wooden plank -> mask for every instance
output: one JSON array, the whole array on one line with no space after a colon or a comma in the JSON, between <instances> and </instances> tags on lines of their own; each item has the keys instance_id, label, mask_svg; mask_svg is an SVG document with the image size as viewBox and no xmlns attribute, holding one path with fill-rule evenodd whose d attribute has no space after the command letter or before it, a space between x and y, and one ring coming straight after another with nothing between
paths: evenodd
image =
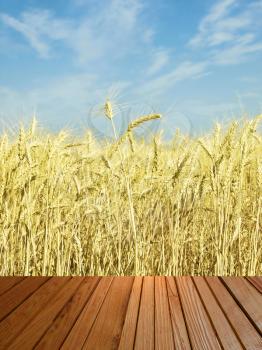
<instances>
[{"instance_id":1,"label":"wooden plank","mask_svg":"<svg viewBox=\"0 0 262 350\"><path fill-rule=\"evenodd\" d=\"M34 277L30 278L26 278L12 288L0 297L0 321L4 319L8 314L18 306L32 294L43 284L47 281L47 278L37 277Z\"/></svg>"},{"instance_id":2,"label":"wooden plank","mask_svg":"<svg viewBox=\"0 0 262 350\"><path fill-rule=\"evenodd\" d=\"M72 299L66 304L58 316L44 335L40 341L36 346L35 349L59 349L76 321L82 310L85 305L94 291L101 277L86 277L81 285L74 295Z\"/></svg>"},{"instance_id":3,"label":"wooden plank","mask_svg":"<svg viewBox=\"0 0 262 350\"><path fill-rule=\"evenodd\" d=\"M6 292L20 282L25 278L23 277L13 277L9 276L11 277L0 277L0 296Z\"/></svg>"},{"instance_id":4,"label":"wooden plank","mask_svg":"<svg viewBox=\"0 0 262 350\"><path fill-rule=\"evenodd\" d=\"M66 350L81 348L84 344L87 337L94 323L98 313L102 305L107 294L111 284L113 280L113 277L102 277L95 291L85 306L73 327L61 347L61 349Z\"/></svg>"},{"instance_id":5,"label":"wooden plank","mask_svg":"<svg viewBox=\"0 0 262 350\"><path fill-rule=\"evenodd\" d=\"M27 299L8 316L0 323L0 349L6 349L8 344L17 336L38 313L41 313L48 303L48 302L53 295L55 295L64 284L69 281L69 277L62 278L58 277L52 277L38 289ZM30 280L32 278L26 277Z\"/></svg>"},{"instance_id":6,"label":"wooden plank","mask_svg":"<svg viewBox=\"0 0 262 350\"><path fill-rule=\"evenodd\" d=\"M162 349L170 349L170 350L174 349L174 342L173 338L171 320L169 308L169 304L167 294L166 282L165 277L156 276L155 279L155 349L161 350Z\"/></svg>"},{"instance_id":7,"label":"wooden plank","mask_svg":"<svg viewBox=\"0 0 262 350\"><path fill-rule=\"evenodd\" d=\"M183 276L185 277L176 277L177 284L180 297L183 309L191 342L193 349L200 349L204 350L217 349L221 349L221 347L206 312L191 278L191 277Z\"/></svg>"},{"instance_id":8,"label":"wooden plank","mask_svg":"<svg viewBox=\"0 0 262 350\"><path fill-rule=\"evenodd\" d=\"M262 332L262 295L258 292L256 288L254 287L245 279L241 277L226 277L222 279L227 286L230 290L232 294L241 306L241 307L249 317L259 331Z\"/></svg>"},{"instance_id":9,"label":"wooden plank","mask_svg":"<svg viewBox=\"0 0 262 350\"><path fill-rule=\"evenodd\" d=\"M148 276L144 277L143 284L141 300L139 314L137 328L135 343L135 349L145 349L149 350L154 349L154 338L155 330L154 323L155 319L154 310L155 305L154 296L154 276Z\"/></svg>"},{"instance_id":10,"label":"wooden plank","mask_svg":"<svg viewBox=\"0 0 262 350\"><path fill-rule=\"evenodd\" d=\"M122 332L119 346L119 350L133 350L134 343L137 323L140 303L142 288L143 281L143 277L135 277L130 297L128 306L125 320Z\"/></svg>"},{"instance_id":11,"label":"wooden plank","mask_svg":"<svg viewBox=\"0 0 262 350\"><path fill-rule=\"evenodd\" d=\"M34 347L53 321L64 306L72 297L76 292L80 285L83 281L83 277L74 277L52 298L41 312L37 314L19 334L14 340L7 348L11 350L15 350L19 348L28 349L33 349Z\"/></svg>"},{"instance_id":12,"label":"wooden plank","mask_svg":"<svg viewBox=\"0 0 262 350\"><path fill-rule=\"evenodd\" d=\"M120 349L179 349L183 350L196 349L262 349L262 339L260 334L262 329L262 297L258 288L260 279L253 277L175 277L155 277L63 277L26 277L15 283L8 278L0 287L3 292L0 298L0 314L4 315L0 325L0 349L79 349ZM9 295L10 300L5 296Z\"/></svg>"},{"instance_id":13,"label":"wooden plank","mask_svg":"<svg viewBox=\"0 0 262 350\"><path fill-rule=\"evenodd\" d=\"M258 277L247 277L247 279L261 294L262 292L262 277L256 276Z\"/></svg>"},{"instance_id":14,"label":"wooden plank","mask_svg":"<svg viewBox=\"0 0 262 350\"><path fill-rule=\"evenodd\" d=\"M215 329L217 334L224 349L230 349L239 350L243 348L233 330L231 326L220 307L212 293L203 277L194 277L193 280L197 288L202 301Z\"/></svg>"},{"instance_id":15,"label":"wooden plank","mask_svg":"<svg viewBox=\"0 0 262 350\"><path fill-rule=\"evenodd\" d=\"M191 348L187 330L182 310L178 293L176 286L174 277L166 277L167 286L167 290L169 302L173 333L175 348L182 350L190 350Z\"/></svg>"},{"instance_id":16,"label":"wooden plank","mask_svg":"<svg viewBox=\"0 0 262 350\"><path fill-rule=\"evenodd\" d=\"M115 277L103 304L99 312L91 330L85 343L83 349L97 350L106 349L118 349L120 339L125 317L129 299L134 279L133 277Z\"/></svg>"},{"instance_id":17,"label":"wooden plank","mask_svg":"<svg viewBox=\"0 0 262 350\"><path fill-rule=\"evenodd\" d=\"M262 349L262 340L261 338L244 313L240 308L218 277L206 277L206 280L213 292L219 304L221 309L223 309L225 314L231 325L237 334L244 347L247 349Z\"/></svg>"}]
</instances>

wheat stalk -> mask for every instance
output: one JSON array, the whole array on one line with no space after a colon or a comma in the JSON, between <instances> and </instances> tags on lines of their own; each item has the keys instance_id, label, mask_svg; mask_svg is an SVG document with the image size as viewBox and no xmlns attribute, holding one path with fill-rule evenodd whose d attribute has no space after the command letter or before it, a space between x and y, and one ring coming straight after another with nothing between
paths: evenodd
<instances>
[{"instance_id":1,"label":"wheat stalk","mask_svg":"<svg viewBox=\"0 0 262 350\"><path fill-rule=\"evenodd\" d=\"M161 118L161 115L159 114L150 114L148 115L142 116L130 123L126 131L117 141L112 147L110 152L110 156L114 155L113 154L124 141L130 136L133 129L148 121L149 121Z\"/></svg>"},{"instance_id":2,"label":"wheat stalk","mask_svg":"<svg viewBox=\"0 0 262 350\"><path fill-rule=\"evenodd\" d=\"M262 273L261 231L262 198L261 194L262 182L261 170L262 160L260 129L257 124L259 119L232 123L221 131L217 128L202 139L202 145L193 138L179 135L173 143L166 142L161 145L158 136L154 135L148 142L138 139L133 140L135 128L156 117L143 116L130 123L120 138L114 127L114 116L109 112L109 118L114 128L115 140L107 145L93 138L91 133L77 138L65 132L49 135L36 133L21 127L16 138L0 134L0 275L105 275L109 274L128 275L228 275L258 275ZM114 158L109 156L111 149L115 149ZM89 143L93 146L90 154Z\"/></svg>"},{"instance_id":3,"label":"wheat stalk","mask_svg":"<svg viewBox=\"0 0 262 350\"><path fill-rule=\"evenodd\" d=\"M153 166L153 171L157 171L158 167L158 146L157 142L156 137L153 138L154 150Z\"/></svg>"}]
</instances>

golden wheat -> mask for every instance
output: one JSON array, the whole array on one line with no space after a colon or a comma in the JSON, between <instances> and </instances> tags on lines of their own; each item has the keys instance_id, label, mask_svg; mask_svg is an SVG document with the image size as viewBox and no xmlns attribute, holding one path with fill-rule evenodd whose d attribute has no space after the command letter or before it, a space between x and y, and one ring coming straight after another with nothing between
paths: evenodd
<instances>
[{"instance_id":1,"label":"golden wheat","mask_svg":"<svg viewBox=\"0 0 262 350\"><path fill-rule=\"evenodd\" d=\"M73 139L68 132L62 131L56 135L40 134L34 120L28 131L21 127L16 139L4 133L0 138L0 275L128 275L132 274L197 275L260 275L262 271L261 221L262 207L262 141L258 123L262 120L261 116L252 120L234 122L226 128L216 124L215 130L200 139L190 138L177 132L170 142L161 142L157 136L146 142L135 138L132 131L147 121L158 119L160 115L154 114L141 117L130 123L125 133L120 137L115 131L115 141L105 145L97 142L89 130L83 137ZM107 100L106 118L113 124L113 112ZM130 144L130 148L125 143L126 139Z\"/></svg>"}]
</instances>

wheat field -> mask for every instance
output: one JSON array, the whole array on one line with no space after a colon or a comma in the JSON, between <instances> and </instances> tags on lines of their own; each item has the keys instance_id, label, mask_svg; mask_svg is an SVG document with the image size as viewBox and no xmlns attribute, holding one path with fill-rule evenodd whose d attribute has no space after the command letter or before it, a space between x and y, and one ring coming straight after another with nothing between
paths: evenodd
<instances>
[{"instance_id":1,"label":"wheat field","mask_svg":"<svg viewBox=\"0 0 262 350\"><path fill-rule=\"evenodd\" d=\"M212 131L201 137L190 137L177 132L171 141L162 141L159 133L147 141L135 137L133 131L144 123L161 117L157 114L140 117L132 122L124 135L118 135L113 122L113 112L109 101L105 106L105 114L114 131L115 140L109 143L96 140L90 131L86 131L85 136L77 137L63 130L55 135L39 132L35 119L27 130L22 127L15 137L3 133L0 138L0 275L192 275L260 275L262 271L261 221L262 205L262 139L258 129L261 116L251 120L235 121L225 128L216 123Z\"/></svg>"}]
</instances>

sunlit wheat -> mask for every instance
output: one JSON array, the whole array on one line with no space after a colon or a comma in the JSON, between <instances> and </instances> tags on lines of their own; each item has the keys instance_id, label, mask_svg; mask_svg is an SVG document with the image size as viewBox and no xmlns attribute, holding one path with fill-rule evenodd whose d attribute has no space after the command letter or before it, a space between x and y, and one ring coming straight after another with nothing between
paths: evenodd
<instances>
[{"instance_id":1,"label":"sunlit wheat","mask_svg":"<svg viewBox=\"0 0 262 350\"><path fill-rule=\"evenodd\" d=\"M157 134L149 140L141 140L135 137L132 130L161 117L157 114L151 114L140 117L131 122L123 134L119 135L114 125L115 114L109 99L104 106L104 115L112 125L115 138L113 142L101 145L89 131L77 138L64 131L52 136L39 131L35 119L27 131L22 125L16 137L5 132L0 138L0 275L106 275L110 274L219 275L260 275L262 271L261 221L262 207L262 139L258 129L261 116L253 120L234 122L226 128L216 125L213 131L199 139L176 133L171 141L161 141Z\"/></svg>"}]
</instances>

